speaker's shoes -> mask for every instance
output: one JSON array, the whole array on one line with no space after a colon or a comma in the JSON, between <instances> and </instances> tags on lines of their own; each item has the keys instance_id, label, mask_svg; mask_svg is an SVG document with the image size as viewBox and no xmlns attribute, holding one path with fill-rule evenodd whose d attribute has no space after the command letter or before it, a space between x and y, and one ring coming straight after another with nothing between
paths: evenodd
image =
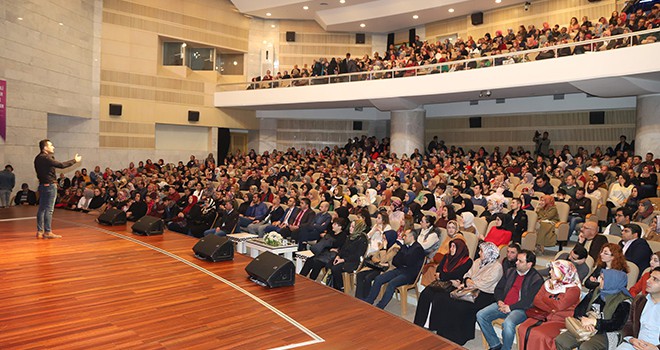
<instances>
[{"instance_id":1,"label":"speaker's shoes","mask_svg":"<svg viewBox=\"0 0 660 350\"><path fill-rule=\"evenodd\" d=\"M43 238L47 239L51 239L60 238L63 236L59 235L50 232L48 233L43 234Z\"/></svg>"},{"instance_id":2,"label":"speaker's shoes","mask_svg":"<svg viewBox=\"0 0 660 350\"><path fill-rule=\"evenodd\" d=\"M44 237L44 232L40 231L39 230L36 234L36 238L39 239L43 239Z\"/></svg>"}]
</instances>

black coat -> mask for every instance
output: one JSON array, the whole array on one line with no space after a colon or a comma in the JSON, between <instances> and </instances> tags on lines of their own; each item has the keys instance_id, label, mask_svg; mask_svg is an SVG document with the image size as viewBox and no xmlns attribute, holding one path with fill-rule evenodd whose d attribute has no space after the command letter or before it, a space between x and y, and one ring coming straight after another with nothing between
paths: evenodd
<instances>
[{"instance_id":1,"label":"black coat","mask_svg":"<svg viewBox=\"0 0 660 350\"><path fill-rule=\"evenodd\" d=\"M624 255L627 260L633 263L638 266L639 270L639 277L645 269L649 267L650 258L653 253L647 241L643 239L638 238L632 242L626 251ZM625 243L620 240L619 245L622 249Z\"/></svg>"},{"instance_id":2,"label":"black coat","mask_svg":"<svg viewBox=\"0 0 660 350\"><path fill-rule=\"evenodd\" d=\"M511 310L521 309L525 310L532 306L534 298L544 282L543 277L532 267L524 277L520 293L520 297L519 301L509 306ZM513 285L518 274L517 269L509 269L504 271L504 275L500 280L497 285L494 292L495 299L498 301L503 301Z\"/></svg>"}]
</instances>

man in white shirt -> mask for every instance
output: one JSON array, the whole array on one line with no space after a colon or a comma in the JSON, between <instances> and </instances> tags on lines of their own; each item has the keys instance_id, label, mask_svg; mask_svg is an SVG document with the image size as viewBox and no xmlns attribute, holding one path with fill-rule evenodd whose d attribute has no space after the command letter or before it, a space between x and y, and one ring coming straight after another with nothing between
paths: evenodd
<instances>
[{"instance_id":1,"label":"man in white shirt","mask_svg":"<svg viewBox=\"0 0 660 350\"><path fill-rule=\"evenodd\" d=\"M608 225L603 232L604 235L611 234L609 235L621 236L624 225L630 224L630 218L632 214L628 208L624 207L621 207L616 210L615 218L615 222Z\"/></svg>"},{"instance_id":2,"label":"man in white shirt","mask_svg":"<svg viewBox=\"0 0 660 350\"><path fill-rule=\"evenodd\" d=\"M640 293L633 301L630 315L622 333L623 338L616 350L657 350L660 346L660 267L656 267L652 272L646 284L646 294Z\"/></svg>"}]
</instances>

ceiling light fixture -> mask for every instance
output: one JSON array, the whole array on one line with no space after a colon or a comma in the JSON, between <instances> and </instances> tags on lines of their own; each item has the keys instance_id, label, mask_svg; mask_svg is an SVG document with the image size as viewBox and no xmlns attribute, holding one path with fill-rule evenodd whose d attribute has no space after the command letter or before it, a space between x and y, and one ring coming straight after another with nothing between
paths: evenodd
<instances>
[{"instance_id":1,"label":"ceiling light fixture","mask_svg":"<svg viewBox=\"0 0 660 350\"><path fill-rule=\"evenodd\" d=\"M413 15L413 19L417 19L420 17L417 15Z\"/></svg>"},{"instance_id":2,"label":"ceiling light fixture","mask_svg":"<svg viewBox=\"0 0 660 350\"><path fill-rule=\"evenodd\" d=\"M307 6L303 6L303 10L307 10L310 8Z\"/></svg>"},{"instance_id":3,"label":"ceiling light fixture","mask_svg":"<svg viewBox=\"0 0 660 350\"><path fill-rule=\"evenodd\" d=\"M449 8L448 11L449 13L453 13L455 10L453 8Z\"/></svg>"},{"instance_id":4,"label":"ceiling light fixture","mask_svg":"<svg viewBox=\"0 0 660 350\"><path fill-rule=\"evenodd\" d=\"M271 28L275 28L276 27L275 24L271 24Z\"/></svg>"},{"instance_id":5,"label":"ceiling light fixture","mask_svg":"<svg viewBox=\"0 0 660 350\"><path fill-rule=\"evenodd\" d=\"M343 0L338 1L342 4L343 4L347 1Z\"/></svg>"},{"instance_id":6,"label":"ceiling light fixture","mask_svg":"<svg viewBox=\"0 0 660 350\"><path fill-rule=\"evenodd\" d=\"M495 2L499 4L500 2L501 4L502 0L495 0Z\"/></svg>"},{"instance_id":7,"label":"ceiling light fixture","mask_svg":"<svg viewBox=\"0 0 660 350\"><path fill-rule=\"evenodd\" d=\"M59 21L59 25L62 26L65 24L61 22L60 23Z\"/></svg>"},{"instance_id":8,"label":"ceiling light fixture","mask_svg":"<svg viewBox=\"0 0 660 350\"><path fill-rule=\"evenodd\" d=\"M24 19L22 17L18 17L17 20L21 21Z\"/></svg>"},{"instance_id":9,"label":"ceiling light fixture","mask_svg":"<svg viewBox=\"0 0 660 350\"><path fill-rule=\"evenodd\" d=\"M361 29L362 28L366 27L366 24L362 23L360 25Z\"/></svg>"},{"instance_id":10,"label":"ceiling light fixture","mask_svg":"<svg viewBox=\"0 0 660 350\"><path fill-rule=\"evenodd\" d=\"M265 14L267 15L266 16L270 17L271 16L273 15L269 12Z\"/></svg>"}]
</instances>

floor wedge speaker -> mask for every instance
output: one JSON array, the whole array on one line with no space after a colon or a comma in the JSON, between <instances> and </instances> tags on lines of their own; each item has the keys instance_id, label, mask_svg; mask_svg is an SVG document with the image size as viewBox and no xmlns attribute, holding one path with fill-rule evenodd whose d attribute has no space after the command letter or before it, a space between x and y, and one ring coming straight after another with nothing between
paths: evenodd
<instances>
[{"instance_id":1,"label":"floor wedge speaker","mask_svg":"<svg viewBox=\"0 0 660 350\"><path fill-rule=\"evenodd\" d=\"M233 260L234 256L234 244L226 237L221 237L211 234L204 237L197 242L193 248L193 251L198 259L214 262L222 261Z\"/></svg>"},{"instance_id":2,"label":"floor wedge speaker","mask_svg":"<svg viewBox=\"0 0 660 350\"><path fill-rule=\"evenodd\" d=\"M148 236L155 235L162 235L164 230L164 223L162 219L155 217L146 215L133 224L131 228L133 233L139 235L144 235Z\"/></svg>"},{"instance_id":3,"label":"floor wedge speaker","mask_svg":"<svg viewBox=\"0 0 660 350\"><path fill-rule=\"evenodd\" d=\"M293 286L295 281L295 268L293 262L276 254L268 252L264 252L254 259L251 263L247 265L245 269L251 280L261 285L266 286L271 288L287 286Z\"/></svg>"},{"instance_id":4,"label":"floor wedge speaker","mask_svg":"<svg viewBox=\"0 0 660 350\"><path fill-rule=\"evenodd\" d=\"M120 209L109 208L97 218L98 223L111 226L118 225L126 224L127 220L126 219L126 213Z\"/></svg>"}]
</instances>

